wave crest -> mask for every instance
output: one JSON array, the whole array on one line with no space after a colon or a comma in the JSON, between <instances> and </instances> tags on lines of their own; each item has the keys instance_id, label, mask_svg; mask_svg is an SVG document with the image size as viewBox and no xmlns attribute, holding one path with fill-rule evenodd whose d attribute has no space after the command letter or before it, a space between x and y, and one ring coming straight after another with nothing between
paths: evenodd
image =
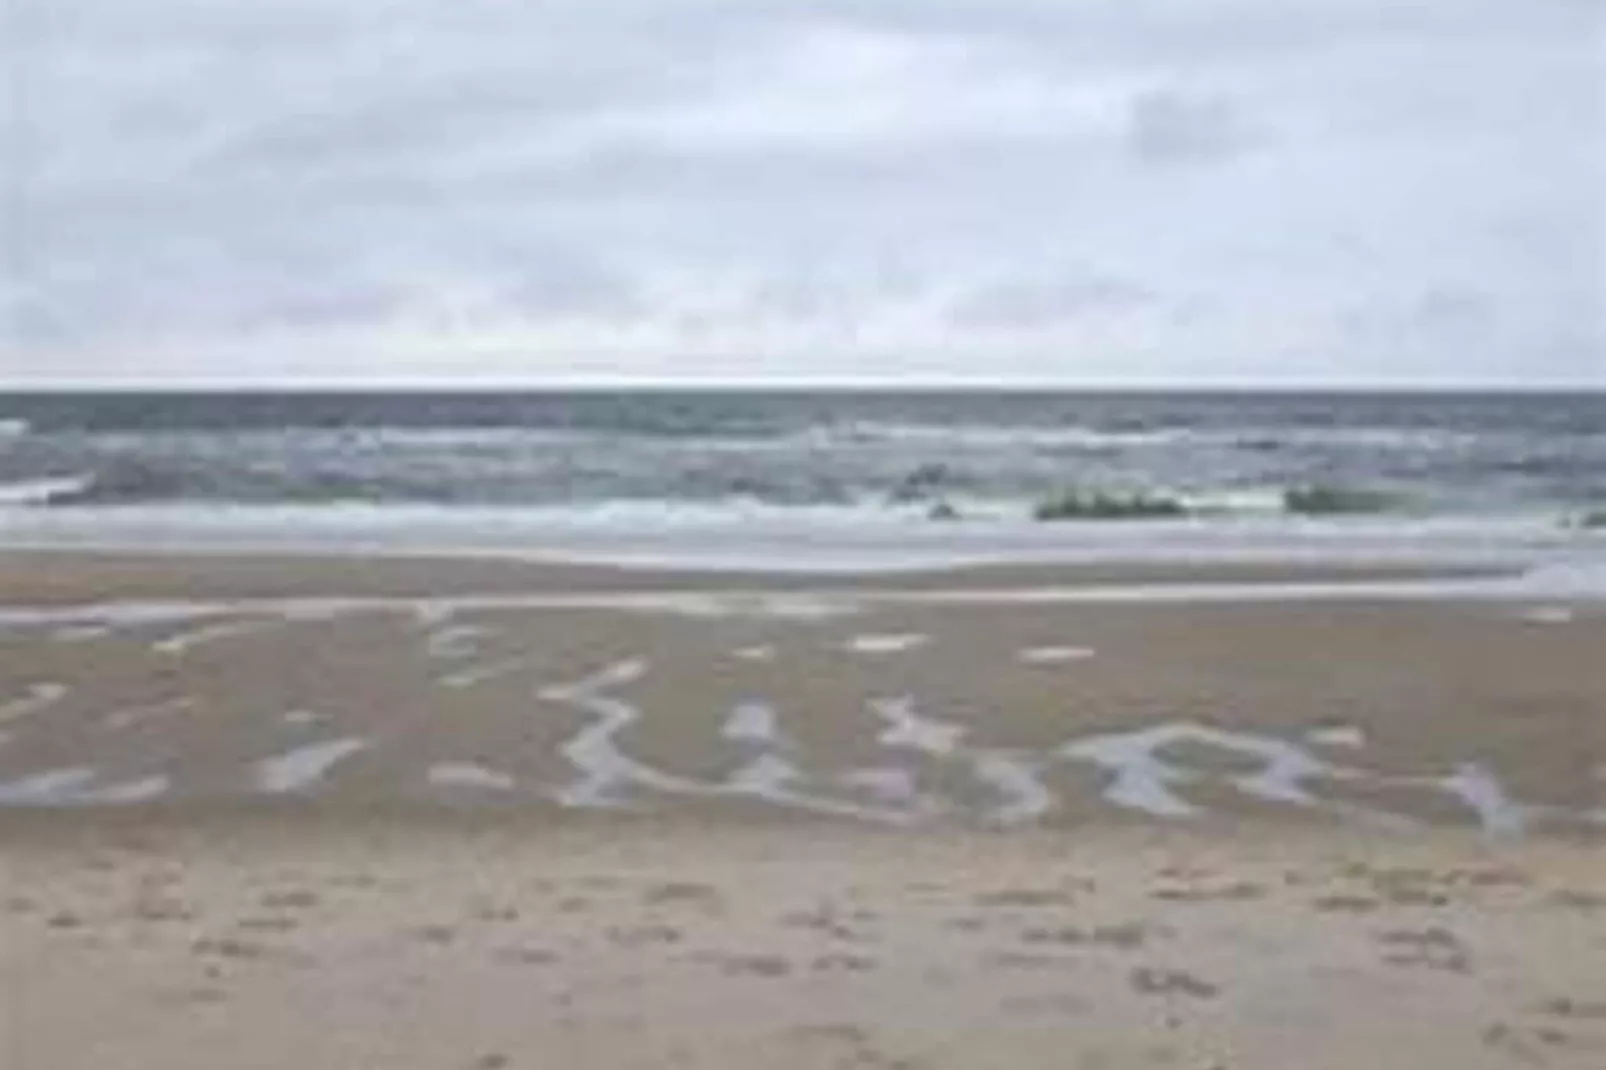
<instances>
[{"instance_id":1,"label":"wave crest","mask_svg":"<svg viewBox=\"0 0 1606 1070\"><path fill-rule=\"evenodd\" d=\"M56 504L87 492L94 482L93 475L39 478L0 483L0 506L23 506Z\"/></svg>"}]
</instances>

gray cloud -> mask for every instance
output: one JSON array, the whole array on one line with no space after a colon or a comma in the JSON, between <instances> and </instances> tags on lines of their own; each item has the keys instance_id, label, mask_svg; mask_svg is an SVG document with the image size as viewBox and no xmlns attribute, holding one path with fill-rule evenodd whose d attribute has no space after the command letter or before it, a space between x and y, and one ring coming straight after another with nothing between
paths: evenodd
<instances>
[{"instance_id":1,"label":"gray cloud","mask_svg":"<svg viewBox=\"0 0 1606 1070\"><path fill-rule=\"evenodd\" d=\"M1218 98L1191 97L1170 88L1141 93L1130 104L1130 140L1132 149L1140 158L1158 163L1205 159L1230 154L1251 144L1250 134L1227 102Z\"/></svg>"},{"instance_id":2,"label":"gray cloud","mask_svg":"<svg viewBox=\"0 0 1606 1070\"><path fill-rule=\"evenodd\" d=\"M432 377L856 377L870 362L892 374L1077 380L1166 379L1606 381L1602 314L1606 146L1599 6L1579 0L1437 0L1405 6L1374 0L1206 0L1186 5L1110 0L886 0L879 4L604 0L584 5L273 0L238 10L199 0L78 0L68 5L25 5L1 42L22 93L0 146L10 201L0 295L9 329L0 360L14 382L162 374L191 379Z\"/></svg>"}]
</instances>

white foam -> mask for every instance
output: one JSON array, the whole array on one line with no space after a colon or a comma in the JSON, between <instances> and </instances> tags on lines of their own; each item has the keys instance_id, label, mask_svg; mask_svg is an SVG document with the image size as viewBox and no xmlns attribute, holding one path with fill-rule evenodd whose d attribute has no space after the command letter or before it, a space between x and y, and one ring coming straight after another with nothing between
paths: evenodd
<instances>
[{"instance_id":1,"label":"white foam","mask_svg":"<svg viewBox=\"0 0 1606 1070\"><path fill-rule=\"evenodd\" d=\"M516 785L514 778L482 765L466 762L448 762L432 764L425 775L432 786L442 788L465 788L498 791L512 790Z\"/></svg>"},{"instance_id":2,"label":"white foam","mask_svg":"<svg viewBox=\"0 0 1606 1070\"><path fill-rule=\"evenodd\" d=\"M1044 665L1061 664L1091 658L1096 654L1093 649L1084 647L1034 647L1020 650L1015 657L1018 663L1029 665Z\"/></svg>"},{"instance_id":3,"label":"white foam","mask_svg":"<svg viewBox=\"0 0 1606 1070\"><path fill-rule=\"evenodd\" d=\"M59 497L82 493L94 482L93 474L79 476L42 478L0 483L0 507L11 506L44 505ZM0 429L7 425L0 422ZM0 438L12 436L0 434Z\"/></svg>"},{"instance_id":4,"label":"white foam","mask_svg":"<svg viewBox=\"0 0 1606 1070\"><path fill-rule=\"evenodd\" d=\"M296 709L285 712L281 718L285 723L297 726L305 726L315 723L321 719L317 713L304 709Z\"/></svg>"},{"instance_id":5,"label":"white foam","mask_svg":"<svg viewBox=\"0 0 1606 1070\"><path fill-rule=\"evenodd\" d=\"M1526 609L1521 615L1521 619L1528 622L1543 624L1561 624L1568 623L1574 620L1575 613L1571 608L1564 606L1539 606Z\"/></svg>"},{"instance_id":6,"label":"white foam","mask_svg":"<svg viewBox=\"0 0 1606 1070\"><path fill-rule=\"evenodd\" d=\"M258 789L270 795L305 791L320 782L335 765L370 745L368 741L353 736L308 744L258 762L255 771L255 783Z\"/></svg>"},{"instance_id":7,"label":"white foam","mask_svg":"<svg viewBox=\"0 0 1606 1070\"><path fill-rule=\"evenodd\" d=\"M55 682L44 682L30 685L22 697L8 700L0 704L0 723L5 723L33 715L57 703L66 696L69 690L66 685Z\"/></svg>"},{"instance_id":8,"label":"white foam","mask_svg":"<svg viewBox=\"0 0 1606 1070\"><path fill-rule=\"evenodd\" d=\"M906 652L917 648L928 642L929 636L913 633L900 634L865 634L852 637L847 644L847 649L854 653L869 655L884 655Z\"/></svg>"},{"instance_id":9,"label":"white foam","mask_svg":"<svg viewBox=\"0 0 1606 1070\"><path fill-rule=\"evenodd\" d=\"M922 717L915 710L912 695L888 699L872 699L867 705L887 725L878 735L876 740L884 746L916 750L939 756L952 754L966 730L965 726Z\"/></svg>"},{"instance_id":10,"label":"white foam","mask_svg":"<svg viewBox=\"0 0 1606 1070\"><path fill-rule=\"evenodd\" d=\"M737 660L755 662L769 662L774 660L775 650L773 646L767 645L758 645L734 649L730 655Z\"/></svg>"}]
</instances>

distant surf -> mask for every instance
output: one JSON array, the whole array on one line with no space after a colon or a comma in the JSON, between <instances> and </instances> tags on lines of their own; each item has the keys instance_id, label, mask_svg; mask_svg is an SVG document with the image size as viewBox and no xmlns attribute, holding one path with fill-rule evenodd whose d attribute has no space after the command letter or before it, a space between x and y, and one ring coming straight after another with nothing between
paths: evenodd
<instances>
[{"instance_id":1,"label":"distant surf","mask_svg":"<svg viewBox=\"0 0 1606 1070\"><path fill-rule=\"evenodd\" d=\"M395 544L430 537L452 544L526 546L558 542L681 540L704 530L718 540L772 542L785 535L853 544L851 535L957 546L1182 548L1281 542L1324 545L1557 542L1596 546L1606 496L1606 395L1213 394L639 391L546 393L140 394L0 394L0 539L15 543L108 541Z\"/></svg>"}]
</instances>

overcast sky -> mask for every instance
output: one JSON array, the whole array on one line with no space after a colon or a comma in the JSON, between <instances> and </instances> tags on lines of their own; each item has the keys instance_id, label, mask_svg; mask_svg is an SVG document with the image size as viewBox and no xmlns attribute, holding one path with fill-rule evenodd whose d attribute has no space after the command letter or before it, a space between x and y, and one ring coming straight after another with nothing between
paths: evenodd
<instances>
[{"instance_id":1,"label":"overcast sky","mask_svg":"<svg viewBox=\"0 0 1606 1070\"><path fill-rule=\"evenodd\" d=\"M0 159L7 196L0 377L13 384L117 379L125 382L985 379L1068 383L1606 383L1606 8L1597 0L641 0L7 0L3 46L11 81Z\"/></svg>"}]
</instances>

